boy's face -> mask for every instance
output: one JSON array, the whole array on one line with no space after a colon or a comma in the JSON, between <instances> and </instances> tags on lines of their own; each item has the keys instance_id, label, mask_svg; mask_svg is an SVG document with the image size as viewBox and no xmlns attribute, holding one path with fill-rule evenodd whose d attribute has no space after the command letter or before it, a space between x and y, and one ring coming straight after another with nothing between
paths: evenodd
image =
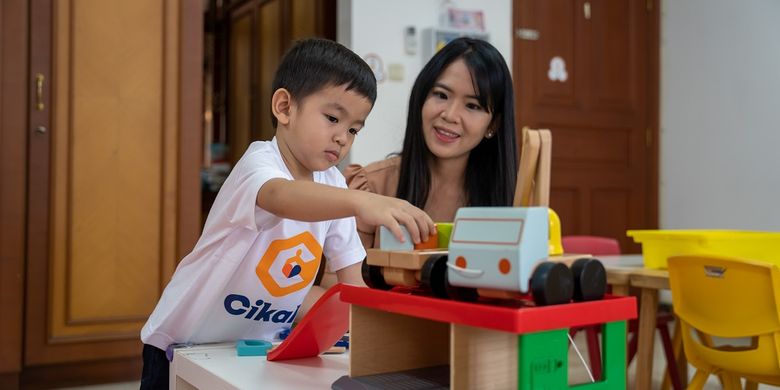
<instances>
[{"instance_id":1,"label":"boy's face","mask_svg":"<svg viewBox=\"0 0 780 390\"><path fill-rule=\"evenodd\" d=\"M296 178L300 175L310 176L311 172L325 170L338 164L346 155L351 147L355 137L362 127L373 106L369 99L353 90L346 90L346 85L325 87L299 101L293 99L290 103L289 122L282 131L287 150L282 152L288 167Z\"/></svg>"}]
</instances>

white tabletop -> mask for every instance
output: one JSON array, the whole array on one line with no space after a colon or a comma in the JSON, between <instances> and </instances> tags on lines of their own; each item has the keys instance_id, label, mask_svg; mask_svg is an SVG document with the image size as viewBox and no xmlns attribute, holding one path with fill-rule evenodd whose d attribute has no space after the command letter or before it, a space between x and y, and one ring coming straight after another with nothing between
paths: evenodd
<instances>
[{"instance_id":1,"label":"white tabletop","mask_svg":"<svg viewBox=\"0 0 780 390\"><path fill-rule=\"evenodd\" d=\"M348 374L349 354L323 355L319 357L278 362L268 362L265 356L236 356L235 344L215 344L176 349L171 367L171 389L189 389L193 388L206 389L330 389L332 383L342 376Z\"/></svg>"}]
</instances>

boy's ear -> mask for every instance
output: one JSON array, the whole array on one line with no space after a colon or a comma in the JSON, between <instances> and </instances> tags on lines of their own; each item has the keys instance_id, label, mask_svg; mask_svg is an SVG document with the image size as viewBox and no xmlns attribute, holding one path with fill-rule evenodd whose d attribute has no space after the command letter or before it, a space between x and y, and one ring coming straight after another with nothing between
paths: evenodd
<instances>
[{"instance_id":1,"label":"boy's ear","mask_svg":"<svg viewBox=\"0 0 780 390\"><path fill-rule=\"evenodd\" d=\"M272 94L272 112L279 124L287 126L290 121L290 117L292 102L292 97L288 90L284 88L279 88Z\"/></svg>"}]
</instances>

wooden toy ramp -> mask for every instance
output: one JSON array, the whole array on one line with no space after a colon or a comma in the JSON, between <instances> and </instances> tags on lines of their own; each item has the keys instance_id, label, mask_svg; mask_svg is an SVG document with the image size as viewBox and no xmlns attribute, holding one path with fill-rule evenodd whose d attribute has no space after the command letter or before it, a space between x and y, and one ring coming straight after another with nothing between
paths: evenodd
<instances>
[{"instance_id":1,"label":"wooden toy ramp","mask_svg":"<svg viewBox=\"0 0 780 390\"><path fill-rule=\"evenodd\" d=\"M349 328L349 304L341 301L341 293L343 285L339 283L327 290L311 308L301 321L293 328L291 334L282 343L267 354L267 361L278 361L312 357L316 356L332 347L346 332Z\"/></svg>"},{"instance_id":2,"label":"wooden toy ramp","mask_svg":"<svg viewBox=\"0 0 780 390\"><path fill-rule=\"evenodd\" d=\"M549 206L551 159L552 137L549 129L540 129L536 130L524 127L521 134L522 140L521 153L513 205L515 207L544 206Z\"/></svg>"}]
</instances>

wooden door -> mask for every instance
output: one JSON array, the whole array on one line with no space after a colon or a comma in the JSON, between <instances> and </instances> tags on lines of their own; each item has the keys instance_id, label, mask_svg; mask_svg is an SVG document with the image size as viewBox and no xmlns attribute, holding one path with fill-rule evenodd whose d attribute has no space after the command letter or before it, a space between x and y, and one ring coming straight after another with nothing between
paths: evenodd
<instances>
[{"instance_id":1,"label":"wooden door","mask_svg":"<svg viewBox=\"0 0 780 390\"><path fill-rule=\"evenodd\" d=\"M24 223L26 204L25 192L26 174L26 143L27 103L25 99L27 87L27 3L23 0L8 0L0 2L0 313L0 388L6 389L19 387L18 375L22 365L22 316L23 310L25 234Z\"/></svg>"},{"instance_id":2,"label":"wooden door","mask_svg":"<svg viewBox=\"0 0 780 390\"><path fill-rule=\"evenodd\" d=\"M561 215L563 235L582 234L619 238L624 253L638 251L639 247L626 237L626 229L657 228L657 167L658 13L651 0L608 1L604 0L516 0L513 4L513 23L515 34L513 49L513 73L517 99L518 127L550 128L553 135L551 207Z\"/></svg>"},{"instance_id":3,"label":"wooden door","mask_svg":"<svg viewBox=\"0 0 780 390\"><path fill-rule=\"evenodd\" d=\"M243 154L249 144L256 140L270 140L276 134L271 123L270 103L273 78L281 57L294 40L314 36L335 39L335 25L336 5L334 0L251 0L245 1L235 0L225 5L226 18L216 23L222 23L224 34L216 37L216 46L226 45L226 57L216 61L224 63L217 68L227 71L222 77L226 80L226 130L215 137L215 142L226 142L229 146L229 161L234 164Z\"/></svg>"},{"instance_id":4,"label":"wooden door","mask_svg":"<svg viewBox=\"0 0 780 390\"><path fill-rule=\"evenodd\" d=\"M211 114L205 125L209 132L206 136L206 142L215 146L213 155L208 154L205 164L207 172L211 171L225 179L225 166L232 167L244 153L251 141L272 139L275 133L271 123L270 99L272 94L271 87L276 69L283 55L294 40L309 37L321 37L335 40L336 28L336 0L226 0L220 3L212 0L208 11L207 38L210 44L207 51L207 78L211 84L207 86L207 111ZM202 209L204 222L216 196L220 182L214 179L214 186L209 182L204 187Z\"/></svg>"},{"instance_id":5,"label":"wooden door","mask_svg":"<svg viewBox=\"0 0 780 390\"><path fill-rule=\"evenodd\" d=\"M199 181L201 126L202 3L197 0L166 1L142 0L104 2L99 0L68 1L32 0L30 10L30 82L27 276L23 384L34 386L48 383L62 385L81 376L139 377L141 343L138 335L180 258L192 247L199 231ZM63 381L44 375L40 372L56 373Z\"/></svg>"}]
</instances>

